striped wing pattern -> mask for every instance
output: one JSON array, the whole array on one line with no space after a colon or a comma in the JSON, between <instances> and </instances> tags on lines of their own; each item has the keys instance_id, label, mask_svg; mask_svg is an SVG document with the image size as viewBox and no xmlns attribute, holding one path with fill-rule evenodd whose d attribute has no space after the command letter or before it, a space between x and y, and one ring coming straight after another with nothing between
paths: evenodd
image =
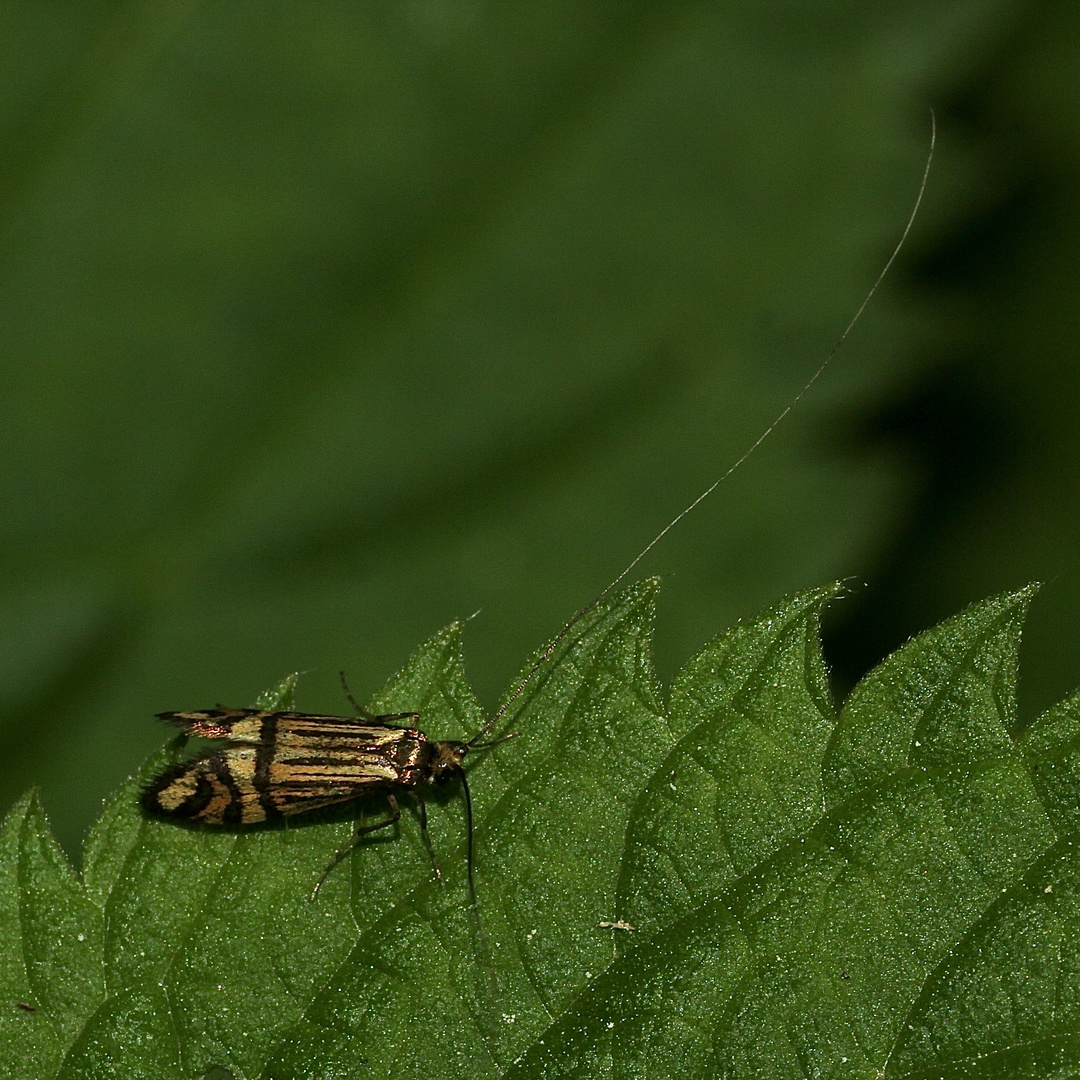
<instances>
[{"instance_id":1,"label":"striped wing pattern","mask_svg":"<svg viewBox=\"0 0 1080 1080\"><path fill-rule=\"evenodd\" d=\"M155 778L143 792L142 806L152 814L216 824L248 824L305 812L369 794L390 787L415 784L421 778L432 744L421 732L342 717L300 713L233 709L219 709L196 712L163 713L162 718L201 738L226 740L226 747L174 765Z\"/></svg>"}]
</instances>

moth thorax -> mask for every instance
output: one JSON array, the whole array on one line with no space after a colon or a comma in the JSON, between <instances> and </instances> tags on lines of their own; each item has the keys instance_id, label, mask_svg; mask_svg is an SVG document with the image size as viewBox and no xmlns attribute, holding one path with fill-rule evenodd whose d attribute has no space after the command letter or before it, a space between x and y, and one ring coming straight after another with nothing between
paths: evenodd
<instances>
[{"instance_id":1,"label":"moth thorax","mask_svg":"<svg viewBox=\"0 0 1080 1080\"><path fill-rule=\"evenodd\" d=\"M462 767L461 763L469 748L467 744L458 742L445 741L431 743L431 756L428 767L428 779L432 782L443 784L448 782L452 777L460 775Z\"/></svg>"}]
</instances>

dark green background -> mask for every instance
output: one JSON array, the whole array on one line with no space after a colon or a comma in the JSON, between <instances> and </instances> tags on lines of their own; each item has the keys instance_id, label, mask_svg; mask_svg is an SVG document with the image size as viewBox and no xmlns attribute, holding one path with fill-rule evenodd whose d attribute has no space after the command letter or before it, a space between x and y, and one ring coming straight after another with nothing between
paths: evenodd
<instances>
[{"instance_id":1,"label":"dark green background","mask_svg":"<svg viewBox=\"0 0 1080 1080\"><path fill-rule=\"evenodd\" d=\"M834 609L827 646L840 689L906 637L988 593L1046 579L1022 652L1021 712L1027 717L1080 683L1078 287L1080 283L1080 15L1072 3L495 3L416 0L406 3L32 3L0 6L0 402L0 566L0 802L39 782L61 839L71 849L107 794L164 736L154 711L245 703L288 671L306 668L299 706L340 712L339 667L366 698L439 626L482 609L467 631L470 674L489 708L526 657L754 439L821 361L885 261L914 200L936 108L940 146L924 210L895 273L825 378L753 459L640 567L666 577L656 659L663 679L713 632L793 589L850 577L853 593Z\"/></svg>"}]
</instances>

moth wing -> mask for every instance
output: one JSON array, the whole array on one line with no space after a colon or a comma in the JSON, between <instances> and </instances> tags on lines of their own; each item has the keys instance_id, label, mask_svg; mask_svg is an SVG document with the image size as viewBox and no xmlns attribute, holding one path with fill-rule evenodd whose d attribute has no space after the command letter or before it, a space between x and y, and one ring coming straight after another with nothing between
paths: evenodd
<instances>
[{"instance_id":1,"label":"moth wing","mask_svg":"<svg viewBox=\"0 0 1080 1080\"><path fill-rule=\"evenodd\" d=\"M290 816L341 803L385 791L387 786L383 781L371 779L363 782L353 782L346 788L321 788L314 790L309 786L293 785L282 785L274 789L272 796L276 815Z\"/></svg>"},{"instance_id":2,"label":"moth wing","mask_svg":"<svg viewBox=\"0 0 1080 1080\"><path fill-rule=\"evenodd\" d=\"M177 763L163 771L143 790L142 805L150 814L219 825L250 824L301 813L361 797L404 781L404 766L424 747L423 735L359 722L347 718L250 710L215 710L199 713L169 714L166 718L203 737L228 739L231 746Z\"/></svg>"},{"instance_id":3,"label":"moth wing","mask_svg":"<svg viewBox=\"0 0 1080 1080\"><path fill-rule=\"evenodd\" d=\"M279 713L265 771L267 799L281 815L289 815L367 795L379 789L405 783L408 768L416 758L426 740L417 733L337 717Z\"/></svg>"},{"instance_id":4,"label":"moth wing","mask_svg":"<svg viewBox=\"0 0 1080 1080\"><path fill-rule=\"evenodd\" d=\"M265 814L258 810L258 793L252 785L238 784L229 761L235 754L223 752L209 754L174 764L161 772L144 789L140 798L143 807L149 814L216 824L238 824L247 821L265 820Z\"/></svg>"},{"instance_id":5,"label":"moth wing","mask_svg":"<svg viewBox=\"0 0 1080 1080\"><path fill-rule=\"evenodd\" d=\"M322 733L323 737L354 739L364 730L381 735L389 732L397 735L402 729L365 720L329 715L249 709L218 708L209 710L164 712L157 714L158 718L183 730L186 734L207 739L226 739L232 742L265 745L286 731L294 729ZM393 718L415 714L394 714Z\"/></svg>"},{"instance_id":6,"label":"moth wing","mask_svg":"<svg viewBox=\"0 0 1080 1080\"><path fill-rule=\"evenodd\" d=\"M210 710L158 713L158 718L183 730L186 734L208 739L229 739L230 741L257 744L261 742L264 717L276 715L265 710L220 708Z\"/></svg>"}]
</instances>

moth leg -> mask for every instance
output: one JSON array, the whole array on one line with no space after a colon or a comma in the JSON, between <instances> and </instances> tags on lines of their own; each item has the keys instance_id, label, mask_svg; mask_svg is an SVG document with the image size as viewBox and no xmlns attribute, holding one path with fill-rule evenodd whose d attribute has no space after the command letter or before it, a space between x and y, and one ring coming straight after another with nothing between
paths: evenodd
<instances>
[{"instance_id":1,"label":"moth leg","mask_svg":"<svg viewBox=\"0 0 1080 1080\"><path fill-rule=\"evenodd\" d=\"M421 717L418 713L410 712L389 714L372 714L366 719L381 726L408 728L415 727ZM404 723L391 723L396 721L404 721Z\"/></svg>"},{"instance_id":2,"label":"moth leg","mask_svg":"<svg viewBox=\"0 0 1080 1080\"><path fill-rule=\"evenodd\" d=\"M430 836L427 825L426 803L415 790L408 788L406 792L415 802L419 810L420 816L420 829L424 844L431 860L437 878L441 885L445 883Z\"/></svg>"},{"instance_id":3,"label":"moth leg","mask_svg":"<svg viewBox=\"0 0 1080 1080\"><path fill-rule=\"evenodd\" d=\"M390 809L390 817L371 825L362 825L357 828L350 840L337 851L318 879L308 900L314 901L323 884L331 872L346 855L359 844L362 838L369 833L394 825L400 820L401 814L400 808L395 797L392 793L386 793Z\"/></svg>"},{"instance_id":4,"label":"moth leg","mask_svg":"<svg viewBox=\"0 0 1080 1080\"><path fill-rule=\"evenodd\" d=\"M389 714L374 714L360 706L349 689L344 672L340 671L339 675L346 697L360 718L368 722L384 726L401 726L399 725L391 725L390 721L407 721L405 726L409 727L414 726L419 720L419 714L412 712L405 712Z\"/></svg>"}]
</instances>

